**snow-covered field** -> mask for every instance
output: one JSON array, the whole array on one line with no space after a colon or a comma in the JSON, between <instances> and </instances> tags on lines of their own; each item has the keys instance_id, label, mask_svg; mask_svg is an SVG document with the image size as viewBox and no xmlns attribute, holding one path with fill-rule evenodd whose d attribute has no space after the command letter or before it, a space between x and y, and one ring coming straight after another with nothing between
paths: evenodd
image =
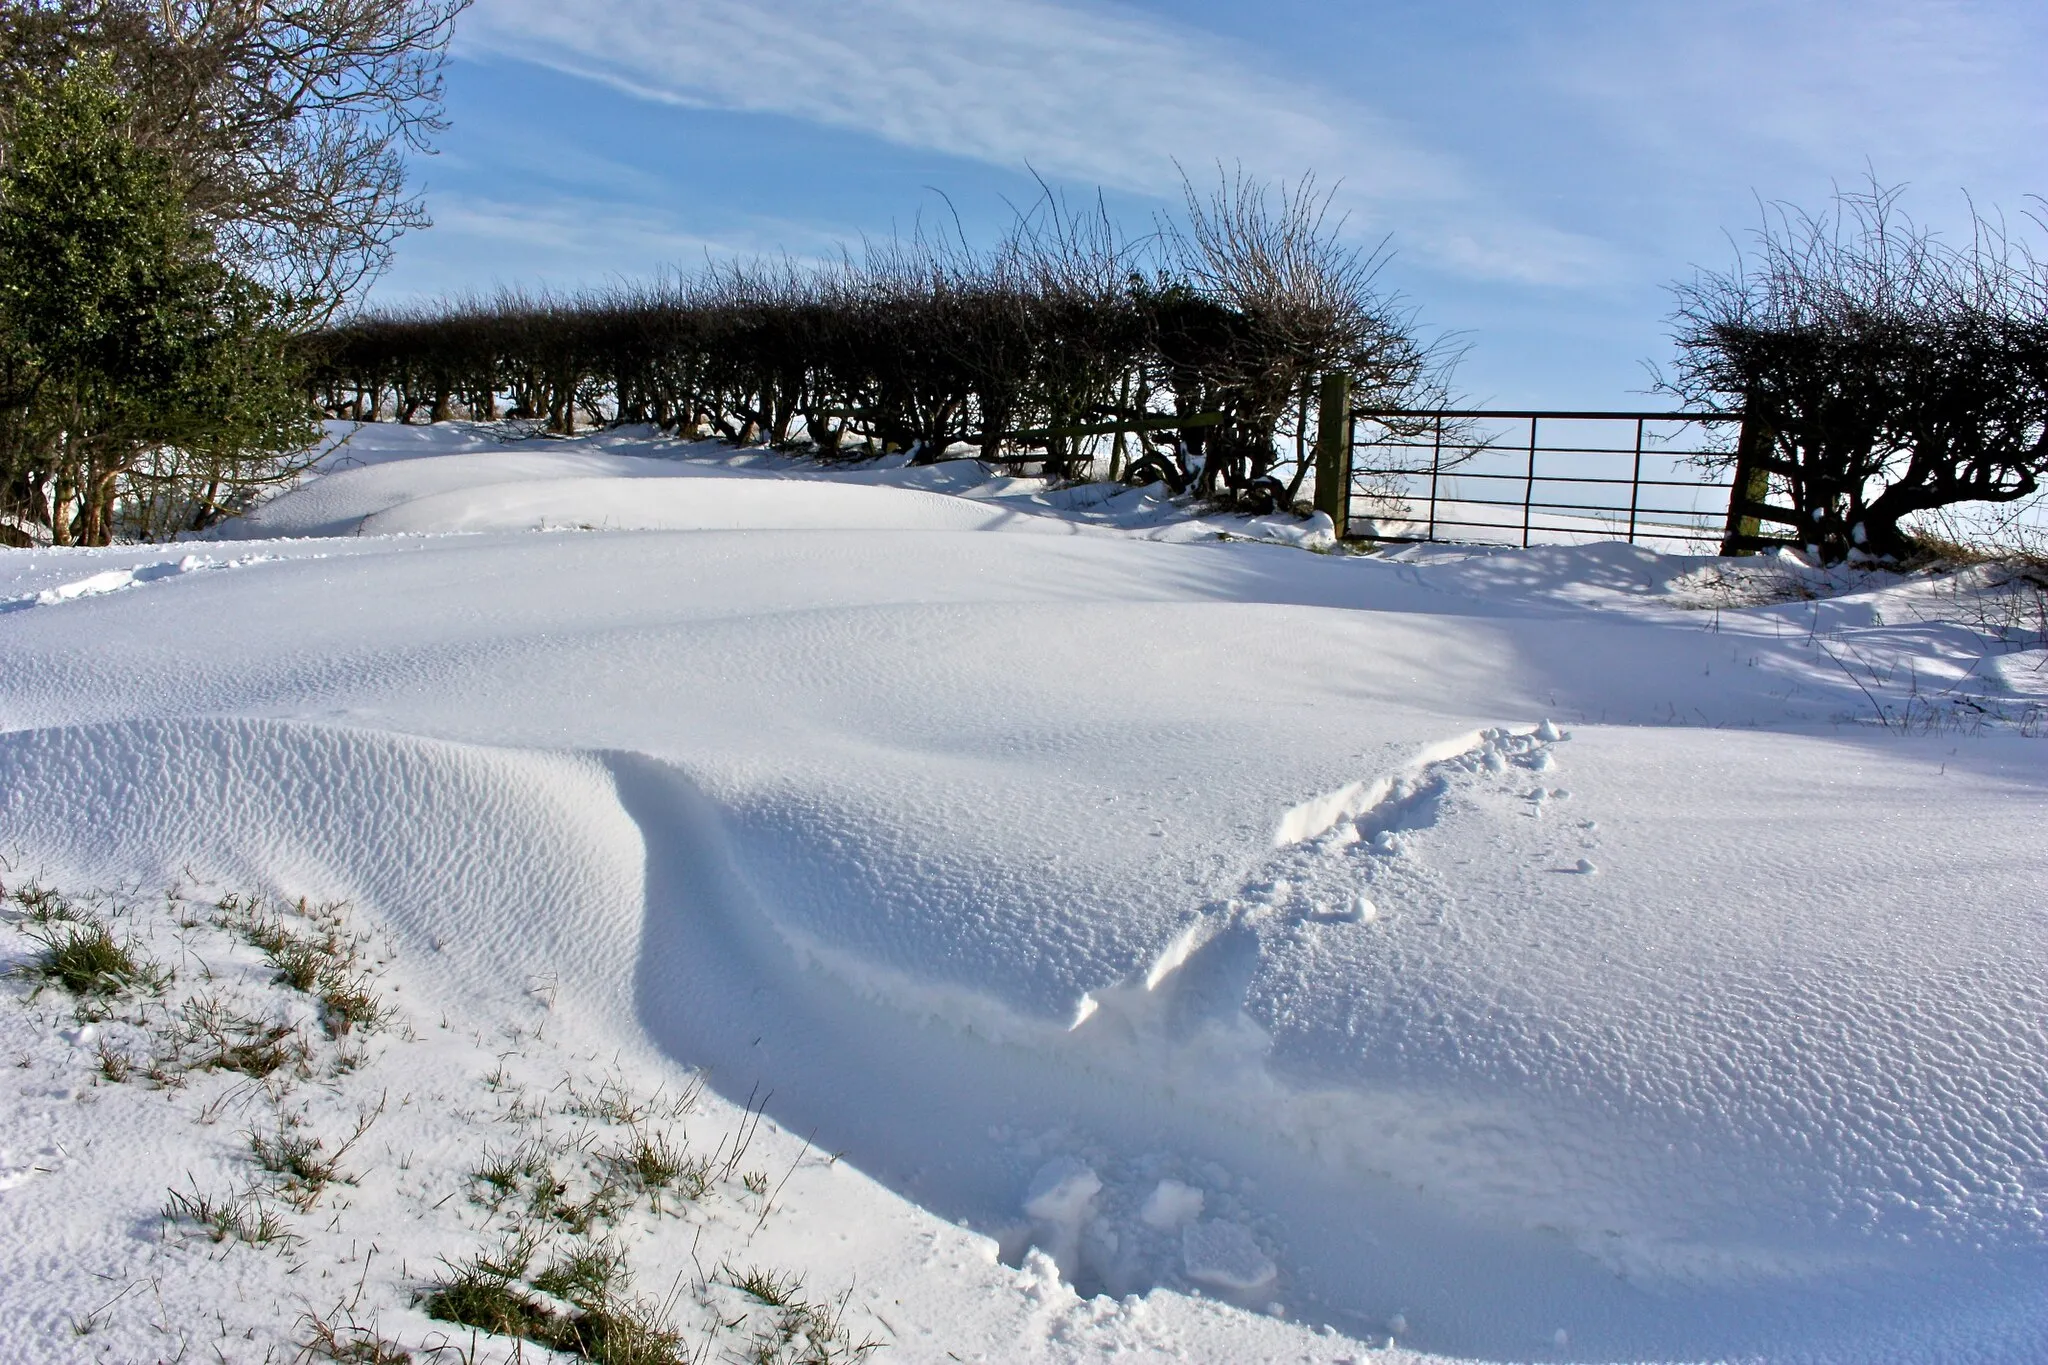
<instances>
[{"instance_id":1,"label":"snow-covered field","mask_svg":"<svg viewBox=\"0 0 2048 1365\"><path fill-rule=\"evenodd\" d=\"M431 1287L526 1231L530 1280L577 1249L610 1248L706 1361L760 1347L882 1360L1277 1359L2028 1361L2048 1354L2048 669L2037 588L1998 575L1832 577L1786 562L1685 559L1609 543L1526 551L1327 555L1328 524L1199 520L1158 494L988 478L974 463L835 471L628 432L546 443L463 426L361 429L306 483L207 544L0 553L0 882L113 894L95 914L177 978L94 1007L20 977L0 985L0 1358L288 1360L326 1324L447 1358L510 1359L515 1344L429 1317ZM390 1017L339 1030L319 991L275 982L261 927L336 944ZM264 1077L213 1060L196 1017L241 1019L291 1052ZM735 1286L749 1266L792 1278L841 1325L772 1333L790 1314ZM653 1138L706 1163L690 1193L616 1175ZM326 1182L265 1168L284 1135L318 1136L329 1156L361 1129ZM212 1236L189 1213L200 1197L273 1214L272 1237ZM64 926L9 900L0 953L24 965ZM609 1191L602 1218L560 1213Z\"/></svg>"}]
</instances>

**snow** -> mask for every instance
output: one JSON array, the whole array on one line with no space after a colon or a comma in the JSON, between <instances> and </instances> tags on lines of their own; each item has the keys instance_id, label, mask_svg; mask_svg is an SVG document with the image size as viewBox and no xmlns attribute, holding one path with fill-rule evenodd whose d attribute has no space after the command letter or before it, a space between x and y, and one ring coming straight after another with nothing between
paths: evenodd
<instances>
[{"instance_id":1,"label":"snow","mask_svg":"<svg viewBox=\"0 0 2048 1365\"><path fill-rule=\"evenodd\" d=\"M1183 1262L1189 1278L1211 1288L1237 1294L1252 1294L1271 1286L1277 1275L1277 1268L1246 1229L1234 1223L1213 1220L1187 1224L1182 1233Z\"/></svg>"},{"instance_id":2,"label":"snow","mask_svg":"<svg viewBox=\"0 0 2048 1365\"><path fill-rule=\"evenodd\" d=\"M1071 1156L1062 1156L1038 1170L1026 1190L1022 1206L1024 1213L1031 1221L1035 1244L1055 1263L1063 1278L1073 1279L1081 1270L1080 1245L1084 1227L1092 1215L1095 1198L1102 1190L1102 1181L1088 1166Z\"/></svg>"},{"instance_id":3,"label":"snow","mask_svg":"<svg viewBox=\"0 0 2048 1365\"><path fill-rule=\"evenodd\" d=\"M1205 1197L1199 1189L1176 1180L1162 1179L1147 1198L1139 1213L1145 1224L1163 1230L1173 1230L1199 1216Z\"/></svg>"},{"instance_id":4,"label":"snow","mask_svg":"<svg viewBox=\"0 0 2048 1365\"><path fill-rule=\"evenodd\" d=\"M859 485L839 486L739 472L714 474L681 461L632 457L494 452L385 463L334 473L230 527L236 535L418 534L439 532L568 529L669 530L764 529L972 530L993 528L1016 518L997 507L923 490ZM1072 526L1041 518L1024 524L1047 532L1071 532Z\"/></svg>"},{"instance_id":5,"label":"snow","mask_svg":"<svg viewBox=\"0 0 2048 1365\"><path fill-rule=\"evenodd\" d=\"M765 1106L761 1166L789 1183L770 1208L740 1189L628 1229L646 1287L727 1255L797 1268L899 1359L1084 1359L1116 1347L1214 1360L1363 1358L1368 1346L1470 1359L2037 1359L2048 1347L2048 1140L2043 721L2048 677L2021 586L1679 556L1624 545L1327 555L1327 525L1196 516L1158 490L1050 489L965 462L841 469L628 432L548 443L448 425L355 431L307 482L227 529L243 545L0 552L0 846L69 887L239 887L346 903L377 936L409 1027L302 1097L329 1134L389 1092L346 1206L299 1219L292 1255L162 1234L166 1186L226 1181L258 1108L211 1127L194 1116L231 1089L219 1075L171 1092L93 1081L99 1051L49 991L6 1012L0 1138L0 1355L168 1359L171 1339L260 1360L343 1280L415 1349L439 1329L411 1298L435 1260L480 1246L461 1173L480 1142L509 1143L508 1094L479 1079L510 1066L534 1095L612 1067L642 1093L709 1083L686 1123L708 1151ZM69 1327L128 1284L147 1285L109 1309L87 1337ZM177 953L175 920L129 919ZM237 989L284 1009L253 964Z\"/></svg>"}]
</instances>

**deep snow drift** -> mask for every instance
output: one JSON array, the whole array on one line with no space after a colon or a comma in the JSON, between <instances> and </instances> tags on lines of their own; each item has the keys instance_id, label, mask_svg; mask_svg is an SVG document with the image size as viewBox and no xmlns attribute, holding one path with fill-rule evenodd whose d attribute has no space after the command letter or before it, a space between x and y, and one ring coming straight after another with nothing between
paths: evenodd
<instances>
[{"instance_id":1,"label":"deep snow drift","mask_svg":"<svg viewBox=\"0 0 2048 1365\"><path fill-rule=\"evenodd\" d=\"M0 554L0 841L78 877L164 883L185 869L359 905L458 1003L548 978L580 1048L704 1068L726 1101L772 1091L768 1114L923 1210L986 1235L1010 1266L1038 1247L1082 1295L1203 1293L1249 1311L1194 1319L1172 1347L1213 1358L1355 1349L1307 1334L1233 1338L1274 1311L1359 1338L1476 1359L2036 1359L2048 1353L2048 909L2044 909L2048 658L2011 589L1878 575L1847 586L1789 566L1730 566L1611 544L1477 555L1438 549L1369 559L1217 537L1318 543L1313 525L1194 522L1155 491L1043 490L958 464L836 473L637 436L508 445L469 427L361 430L312 481L233 528L242 544ZM904 1243L870 1252L910 1320L896 1354L945 1360L949 1325L1004 1358L957 1288L1003 1268L918 1270ZM27 1246L58 1186L51 1178L0 1191L10 1243ZM0 1116L0 1147L33 1150L27 1109ZM1095 1349L1044 1330L1014 1356ZM893 1202L874 1189L835 1207L860 1219Z\"/></svg>"}]
</instances>

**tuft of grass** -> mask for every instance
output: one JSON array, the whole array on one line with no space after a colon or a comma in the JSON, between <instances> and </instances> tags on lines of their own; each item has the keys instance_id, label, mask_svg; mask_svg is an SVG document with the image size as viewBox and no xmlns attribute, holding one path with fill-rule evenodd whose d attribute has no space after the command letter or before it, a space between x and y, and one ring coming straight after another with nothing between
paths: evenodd
<instances>
[{"instance_id":1,"label":"tuft of grass","mask_svg":"<svg viewBox=\"0 0 2048 1365\"><path fill-rule=\"evenodd\" d=\"M33 925L44 926L60 921L81 922L90 917L89 912L83 911L54 888L48 888L32 881L7 894L7 898L21 907L26 922Z\"/></svg>"},{"instance_id":2,"label":"tuft of grass","mask_svg":"<svg viewBox=\"0 0 2048 1365\"><path fill-rule=\"evenodd\" d=\"M585 1245L554 1261L530 1282L537 1290L587 1310L621 1299L627 1280L626 1256L623 1249L611 1241L597 1241Z\"/></svg>"},{"instance_id":3,"label":"tuft of grass","mask_svg":"<svg viewBox=\"0 0 2048 1365\"><path fill-rule=\"evenodd\" d=\"M721 1268L718 1278L773 1312L749 1312L744 1316L750 1332L737 1358L751 1365L836 1365L862 1361L881 1348L881 1343L869 1338L856 1343L843 1323L844 1297L836 1304L815 1303L801 1298L802 1278L757 1267L741 1272L728 1265Z\"/></svg>"},{"instance_id":4,"label":"tuft of grass","mask_svg":"<svg viewBox=\"0 0 2048 1365\"><path fill-rule=\"evenodd\" d=\"M278 972L278 982L300 992L311 992L319 982L330 958L317 944L286 937L266 956Z\"/></svg>"},{"instance_id":5,"label":"tuft of grass","mask_svg":"<svg viewBox=\"0 0 2048 1365\"><path fill-rule=\"evenodd\" d=\"M581 1117L594 1118L609 1123L638 1127L649 1115L649 1106L634 1097L629 1087L618 1077L608 1075L600 1081L595 1095L586 1095L576 1089L573 1083L569 1086L569 1097L564 1106L564 1112Z\"/></svg>"},{"instance_id":6,"label":"tuft of grass","mask_svg":"<svg viewBox=\"0 0 2048 1365\"><path fill-rule=\"evenodd\" d=\"M498 1154L486 1149L482 1161L469 1172L469 1178L482 1188L471 1191L472 1201L496 1211L509 1201L523 1198L526 1218L557 1225L580 1237L611 1223L643 1192L655 1198L657 1212L661 1191L676 1189L698 1198L710 1186L710 1163L687 1158L663 1137L648 1138L636 1133L632 1139L594 1155L583 1169L594 1179L588 1193L579 1199L568 1197L579 1172L572 1167L567 1176L557 1169L557 1157L565 1154L534 1138Z\"/></svg>"},{"instance_id":7,"label":"tuft of grass","mask_svg":"<svg viewBox=\"0 0 2048 1365\"><path fill-rule=\"evenodd\" d=\"M476 1201L495 1208L527 1186L534 1202L546 1205L566 1192L566 1184L557 1178L547 1149L536 1140L521 1143L505 1153L494 1155L486 1148L483 1161L469 1173L470 1179L484 1185L489 1193L482 1197L472 1196Z\"/></svg>"},{"instance_id":8,"label":"tuft of grass","mask_svg":"<svg viewBox=\"0 0 2048 1365\"><path fill-rule=\"evenodd\" d=\"M759 1267L752 1267L742 1272L728 1266L721 1269L720 1277L725 1283L770 1307L784 1307L798 1301L798 1295L803 1287L801 1278L793 1274L784 1275Z\"/></svg>"},{"instance_id":9,"label":"tuft of grass","mask_svg":"<svg viewBox=\"0 0 2048 1365\"><path fill-rule=\"evenodd\" d=\"M569 1186L550 1171L548 1177L536 1181L529 1192L529 1209L534 1218L553 1221L575 1235L586 1236L615 1221L631 1200L631 1193L614 1178L600 1179L583 1200L565 1199Z\"/></svg>"},{"instance_id":10,"label":"tuft of grass","mask_svg":"<svg viewBox=\"0 0 2048 1365\"><path fill-rule=\"evenodd\" d=\"M71 914L47 919L26 931L41 945L41 951L28 962L13 969L16 974L46 984L53 984L82 999L111 997L133 988L160 994L174 978L171 971L138 954L135 945L119 943L105 925L93 917L76 918Z\"/></svg>"},{"instance_id":11,"label":"tuft of grass","mask_svg":"<svg viewBox=\"0 0 2048 1365\"><path fill-rule=\"evenodd\" d=\"M391 1008L374 993L370 976L351 975L343 969L331 967L319 976L316 982L317 993L322 1005L322 1020L330 1036L340 1038L357 1029L369 1032L385 1024L391 1016Z\"/></svg>"},{"instance_id":12,"label":"tuft of grass","mask_svg":"<svg viewBox=\"0 0 2048 1365\"><path fill-rule=\"evenodd\" d=\"M600 1154L600 1161L613 1180L628 1190L647 1196L658 1213L662 1193L673 1192L692 1202L702 1199L713 1183L713 1163L708 1159L689 1156L685 1150L672 1144L666 1132L651 1132L637 1127L630 1130L619 1144Z\"/></svg>"},{"instance_id":13,"label":"tuft of grass","mask_svg":"<svg viewBox=\"0 0 2048 1365\"><path fill-rule=\"evenodd\" d=\"M338 1157L325 1152L323 1140L281 1124L274 1134L250 1133L249 1138L250 1152L261 1169L279 1178L282 1194L302 1212L309 1210L329 1183L339 1178Z\"/></svg>"},{"instance_id":14,"label":"tuft of grass","mask_svg":"<svg viewBox=\"0 0 2048 1365\"><path fill-rule=\"evenodd\" d=\"M483 1274L509 1280L521 1279L525 1276L544 1240L542 1234L531 1227L521 1226L495 1252L479 1253L472 1259L471 1265Z\"/></svg>"},{"instance_id":15,"label":"tuft of grass","mask_svg":"<svg viewBox=\"0 0 2048 1365\"><path fill-rule=\"evenodd\" d=\"M352 1133L330 1152L321 1138L303 1131L297 1121L281 1118L272 1134L248 1133L250 1152L260 1168L278 1178L279 1193L302 1213L310 1210L330 1183L354 1183L341 1169L343 1159L384 1112L384 1101L359 1115Z\"/></svg>"},{"instance_id":16,"label":"tuft of grass","mask_svg":"<svg viewBox=\"0 0 2048 1365\"><path fill-rule=\"evenodd\" d=\"M480 1255L462 1264L445 1263L449 1272L420 1296L427 1313L432 1318L535 1344L580 1359L611 1365L684 1365L694 1359L681 1334L667 1324L656 1307L626 1297L623 1256L599 1245L548 1267L529 1289L502 1254L496 1259ZM543 1295L567 1306L556 1308Z\"/></svg>"},{"instance_id":17,"label":"tuft of grass","mask_svg":"<svg viewBox=\"0 0 2048 1365\"><path fill-rule=\"evenodd\" d=\"M695 1355L687 1349L682 1334L666 1324L657 1308L639 1301L613 1301L575 1315L571 1320L575 1336L575 1351L587 1359L607 1365L694 1365Z\"/></svg>"},{"instance_id":18,"label":"tuft of grass","mask_svg":"<svg viewBox=\"0 0 2048 1365\"><path fill-rule=\"evenodd\" d=\"M298 1240L277 1215L252 1194L217 1198L194 1191L190 1196L174 1188L168 1191L162 1215L169 1222L194 1224L217 1244L233 1238L256 1247Z\"/></svg>"},{"instance_id":19,"label":"tuft of grass","mask_svg":"<svg viewBox=\"0 0 2048 1365\"><path fill-rule=\"evenodd\" d=\"M610 1124L638 1128L655 1119L679 1121L693 1109L701 1095L703 1084L702 1077L694 1077L678 1094L668 1095L662 1086L645 1098L636 1095L626 1081L618 1074L608 1074L599 1080L594 1094L581 1091L572 1080L567 1087L568 1097L562 1106L562 1112L579 1117L594 1118Z\"/></svg>"},{"instance_id":20,"label":"tuft of grass","mask_svg":"<svg viewBox=\"0 0 2048 1365\"><path fill-rule=\"evenodd\" d=\"M134 1069L133 1061L102 1039L97 1050L98 1068L101 1075L109 1081L118 1084L126 1081Z\"/></svg>"},{"instance_id":21,"label":"tuft of grass","mask_svg":"<svg viewBox=\"0 0 2048 1365\"><path fill-rule=\"evenodd\" d=\"M471 1178L486 1185L493 1193L493 1203L516 1192L520 1174L518 1167L509 1159L486 1157L484 1162L471 1172Z\"/></svg>"},{"instance_id":22,"label":"tuft of grass","mask_svg":"<svg viewBox=\"0 0 2048 1365\"><path fill-rule=\"evenodd\" d=\"M773 1322L756 1327L742 1357L751 1365L836 1365L863 1361L882 1348L883 1343L868 1337L856 1343L842 1321L842 1306L801 1303L780 1310Z\"/></svg>"},{"instance_id":23,"label":"tuft of grass","mask_svg":"<svg viewBox=\"0 0 2048 1365\"><path fill-rule=\"evenodd\" d=\"M379 1336L374 1327L367 1328L357 1325L351 1316L344 1324L333 1323L307 1311L301 1318L300 1361L318 1359L338 1362L342 1365L412 1365L413 1355L398 1345ZM336 1317L347 1316L345 1309L337 1308Z\"/></svg>"},{"instance_id":24,"label":"tuft of grass","mask_svg":"<svg viewBox=\"0 0 2048 1365\"><path fill-rule=\"evenodd\" d=\"M450 1265L450 1274L428 1289L421 1299L428 1317L500 1336L534 1342L555 1349L565 1349L573 1339L566 1317L543 1304L512 1277L484 1264L480 1256L463 1265Z\"/></svg>"},{"instance_id":25,"label":"tuft of grass","mask_svg":"<svg viewBox=\"0 0 2048 1365\"><path fill-rule=\"evenodd\" d=\"M389 1021L391 1010L376 994L370 973L359 971L363 939L346 933L345 904L312 905L306 898L276 910L262 896L228 893L217 903L214 923L258 949L277 972L276 981L298 991L316 996L322 1004L322 1024L330 1037L339 1038L355 1030L371 1030ZM295 932L287 923L287 915L308 925L310 933Z\"/></svg>"},{"instance_id":26,"label":"tuft of grass","mask_svg":"<svg viewBox=\"0 0 2048 1365\"><path fill-rule=\"evenodd\" d=\"M208 995L189 998L166 1033L177 1060L183 1061L188 1049L198 1054L186 1064L190 1069L234 1071L260 1080L289 1066L301 1073L308 1073L309 1050L302 1034L288 1026L240 1014L226 1007L217 997Z\"/></svg>"}]
</instances>

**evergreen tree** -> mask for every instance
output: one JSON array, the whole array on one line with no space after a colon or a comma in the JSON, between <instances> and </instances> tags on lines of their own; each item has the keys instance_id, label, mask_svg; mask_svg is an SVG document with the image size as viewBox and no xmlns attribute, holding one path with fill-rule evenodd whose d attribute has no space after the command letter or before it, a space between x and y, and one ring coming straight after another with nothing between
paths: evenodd
<instances>
[{"instance_id":1,"label":"evergreen tree","mask_svg":"<svg viewBox=\"0 0 2048 1365\"><path fill-rule=\"evenodd\" d=\"M289 302L228 266L188 209L170 161L130 137L130 110L103 62L77 61L15 105L0 175L0 495L18 520L46 527L53 543L107 544L125 502L140 534L159 535L211 520L250 479L277 475L316 433L303 398L291 333L281 324Z\"/></svg>"}]
</instances>

